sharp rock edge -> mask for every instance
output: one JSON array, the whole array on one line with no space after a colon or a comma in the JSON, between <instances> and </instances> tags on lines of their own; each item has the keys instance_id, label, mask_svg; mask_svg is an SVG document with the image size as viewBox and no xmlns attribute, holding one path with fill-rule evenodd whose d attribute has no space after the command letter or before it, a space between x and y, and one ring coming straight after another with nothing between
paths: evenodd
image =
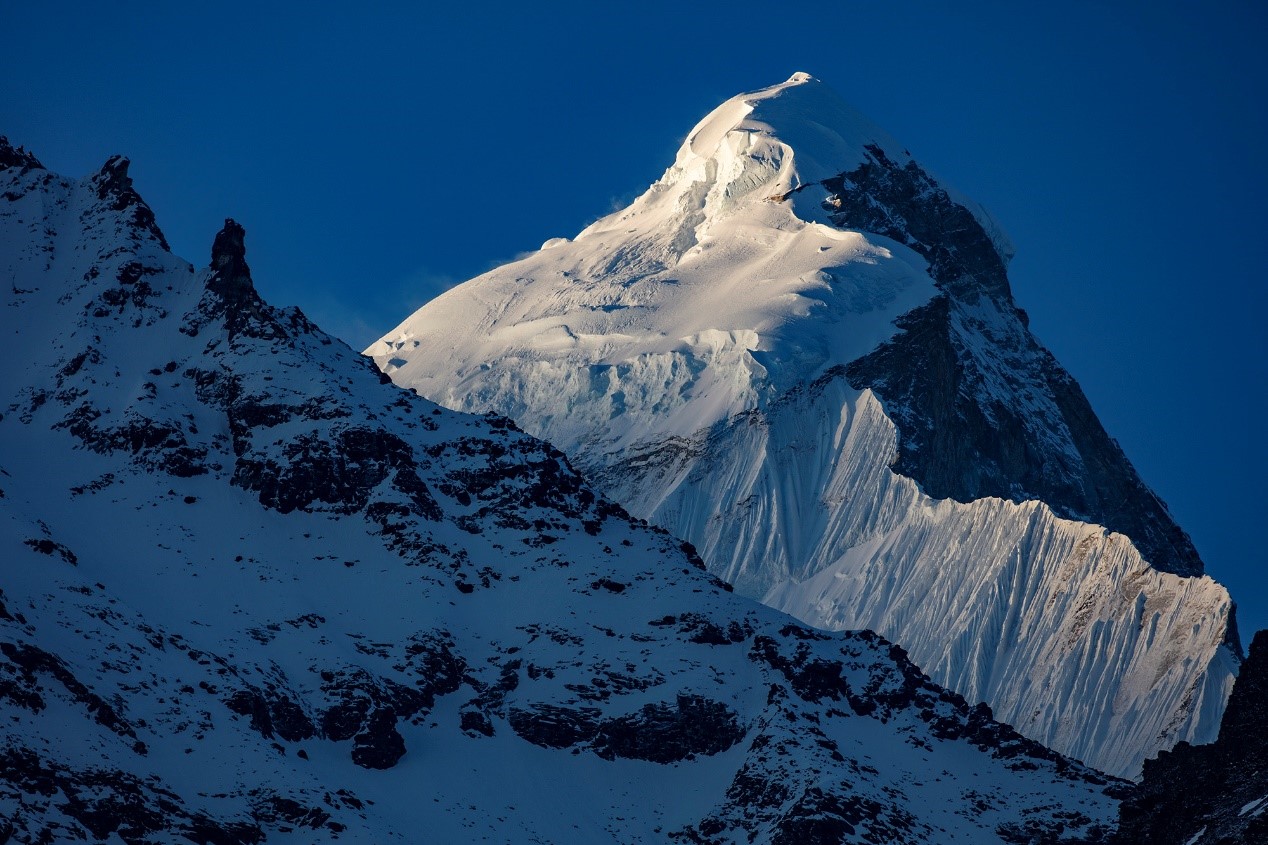
<instances>
[{"instance_id":1,"label":"sharp rock edge","mask_svg":"<svg viewBox=\"0 0 1268 845\"><path fill-rule=\"evenodd\" d=\"M1268 841L1268 771L1262 763L1268 755L1268 630L1257 632L1231 695L1215 743L1195 746L1184 742L1146 762L1141 782L1133 788L1120 807L1120 824L1113 841L1121 845L1258 845Z\"/></svg>"}]
</instances>

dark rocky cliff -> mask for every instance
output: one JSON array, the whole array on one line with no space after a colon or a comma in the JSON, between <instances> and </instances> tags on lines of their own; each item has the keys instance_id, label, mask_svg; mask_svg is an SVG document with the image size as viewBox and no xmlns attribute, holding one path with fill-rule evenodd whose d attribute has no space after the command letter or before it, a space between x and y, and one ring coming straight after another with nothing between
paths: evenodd
<instances>
[{"instance_id":1,"label":"dark rocky cliff","mask_svg":"<svg viewBox=\"0 0 1268 845\"><path fill-rule=\"evenodd\" d=\"M1146 486L1115 440L1107 434L1077 383L1031 335L1026 314L1014 303L1000 250L972 213L956 201L913 161L901 166L874 145L867 147L872 160L851 171L821 182L830 194L824 205L836 226L884 235L909 247L929 261L929 271L943 295L904 316L898 336L847 367L847 378L856 389L872 388L901 432L896 471L916 480L930 496L965 501L991 496L1018 501L1040 498L1062 517L1098 523L1131 538L1146 559L1158 569L1188 576L1201 574L1204 567L1188 535L1173 521L1164 503Z\"/></svg>"},{"instance_id":2,"label":"dark rocky cliff","mask_svg":"<svg viewBox=\"0 0 1268 845\"><path fill-rule=\"evenodd\" d=\"M1120 807L1120 828L1115 842L1123 845L1260 845L1268 841L1268 630L1257 632L1229 701L1216 743L1199 747L1183 743L1145 763L1142 780Z\"/></svg>"}]
</instances>

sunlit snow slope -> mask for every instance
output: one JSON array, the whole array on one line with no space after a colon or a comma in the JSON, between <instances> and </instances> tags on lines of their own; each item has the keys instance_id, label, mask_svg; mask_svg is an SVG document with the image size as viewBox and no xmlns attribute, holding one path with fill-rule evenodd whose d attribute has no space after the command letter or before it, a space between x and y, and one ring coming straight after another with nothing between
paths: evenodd
<instances>
[{"instance_id":1,"label":"sunlit snow slope","mask_svg":"<svg viewBox=\"0 0 1268 845\"><path fill-rule=\"evenodd\" d=\"M429 302L367 351L393 380L454 409L501 412L562 449L601 489L629 509L695 544L713 572L815 626L836 629L870 627L903 644L939 682L990 705L1027 735L1111 772L1134 775L1144 758L1181 740L1211 740L1237 669L1236 634L1227 591L1202 574L1198 553L1098 422L1077 384L1031 336L1007 282L1008 241L985 211L937 184L901 147L806 74L724 103L694 128L664 176L628 208Z\"/></svg>"},{"instance_id":2,"label":"sunlit snow slope","mask_svg":"<svg viewBox=\"0 0 1268 845\"><path fill-rule=\"evenodd\" d=\"M868 631L823 634L726 589L684 544L597 496L557 451L500 418L459 415L392 385L368 362L293 310L272 308L257 295L247 266L244 229L230 220L214 239L210 266L199 270L172 255L119 157L83 181L63 179L0 139L0 556L0 841L168 843L350 842L751 843L1104 842L1123 786L1032 742L926 678L899 648Z\"/></svg>"}]
</instances>

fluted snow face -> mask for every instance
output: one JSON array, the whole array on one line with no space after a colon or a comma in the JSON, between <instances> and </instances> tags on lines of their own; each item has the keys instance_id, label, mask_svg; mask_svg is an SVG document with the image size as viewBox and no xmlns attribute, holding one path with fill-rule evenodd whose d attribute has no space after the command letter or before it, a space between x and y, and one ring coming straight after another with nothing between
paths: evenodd
<instances>
[{"instance_id":1,"label":"fluted snow face","mask_svg":"<svg viewBox=\"0 0 1268 845\"><path fill-rule=\"evenodd\" d=\"M891 238L830 226L821 181L864 162L870 146L900 165L911 157L814 79L798 75L789 82L725 102L693 130L664 177L628 208L598 221L571 241L556 238L538 252L463 284L428 304L366 351L393 380L454 409L500 413L563 449L611 498L695 544L711 568L741 589L820 627L873 629L903 645L930 676L974 700L983 700L1027 735L1111 773L1135 775L1144 758L1181 740L1213 739L1237 663L1224 643L1232 606L1225 590L1207 578L1185 579L1154 570L1126 538L1095 525L1057 518L1043 503L985 499L967 504L925 497L916 483L893 472L897 431L874 394L851 387L844 368L895 335L895 319L941 295L923 256ZM1026 329L1015 317L994 319L991 299L965 311L981 316L981 342ZM1012 249L989 216L964 199L953 198L971 212L1004 260ZM1023 413L1043 414L1042 395L1029 400ZM1064 449L1070 436L1057 419L1053 435Z\"/></svg>"},{"instance_id":2,"label":"fluted snow face","mask_svg":"<svg viewBox=\"0 0 1268 845\"><path fill-rule=\"evenodd\" d=\"M967 504L925 497L915 483L888 470L895 451L895 429L870 391L859 394L837 381L806 390L792 400L719 429L695 444L693 468L649 511L652 520L698 543L703 557L743 590L820 628L875 630L901 643L928 674L974 701L982 700L1022 733L1106 771L1135 776L1143 759L1182 740L1211 740L1237 670L1234 656L1223 646L1231 604L1226 590L1208 577L1184 578L1150 568L1127 538L1097 526L1058 518L1041 501L1019 504L992 498ZM622 466L601 476L619 500L637 502L664 488L645 460Z\"/></svg>"}]
</instances>

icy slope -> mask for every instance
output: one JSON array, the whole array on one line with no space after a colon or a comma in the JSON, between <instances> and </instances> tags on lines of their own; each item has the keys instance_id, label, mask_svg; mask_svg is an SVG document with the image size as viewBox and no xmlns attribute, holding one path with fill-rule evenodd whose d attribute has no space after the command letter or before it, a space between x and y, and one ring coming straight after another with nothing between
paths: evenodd
<instances>
[{"instance_id":1,"label":"icy slope","mask_svg":"<svg viewBox=\"0 0 1268 845\"><path fill-rule=\"evenodd\" d=\"M1108 770L1134 775L1145 757L1182 739L1212 738L1236 671L1236 633L1227 592L1202 574L1196 551L1099 424L1078 387L1030 334L1004 274L1011 247L986 212L935 183L897 143L856 114L818 81L799 73L784 84L733 98L695 127L664 176L628 208L598 221L570 241L556 238L536 253L473 280L430 302L367 351L394 380L452 408L501 413L562 449L602 490L629 509L695 544L713 572L820 628L871 627L902 644L938 681L989 704L1026 734Z\"/></svg>"},{"instance_id":2,"label":"icy slope","mask_svg":"<svg viewBox=\"0 0 1268 845\"><path fill-rule=\"evenodd\" d=\"M439 842L945 842L1104 841L1122 786L1033 743L924 677L900 649L869 632L822 634L723 588L686 546L597 497L555 450L500 419L458 415L391 385L365 360L293 311L262 303L247 270L243 228L229 220L214 240L211 268L201 271L172 256L119 158L80 183L59 178L0 140L0 272L5 273L0 407L0 840L256 843L266 842Z\"/></svg>"}]
</instances>

